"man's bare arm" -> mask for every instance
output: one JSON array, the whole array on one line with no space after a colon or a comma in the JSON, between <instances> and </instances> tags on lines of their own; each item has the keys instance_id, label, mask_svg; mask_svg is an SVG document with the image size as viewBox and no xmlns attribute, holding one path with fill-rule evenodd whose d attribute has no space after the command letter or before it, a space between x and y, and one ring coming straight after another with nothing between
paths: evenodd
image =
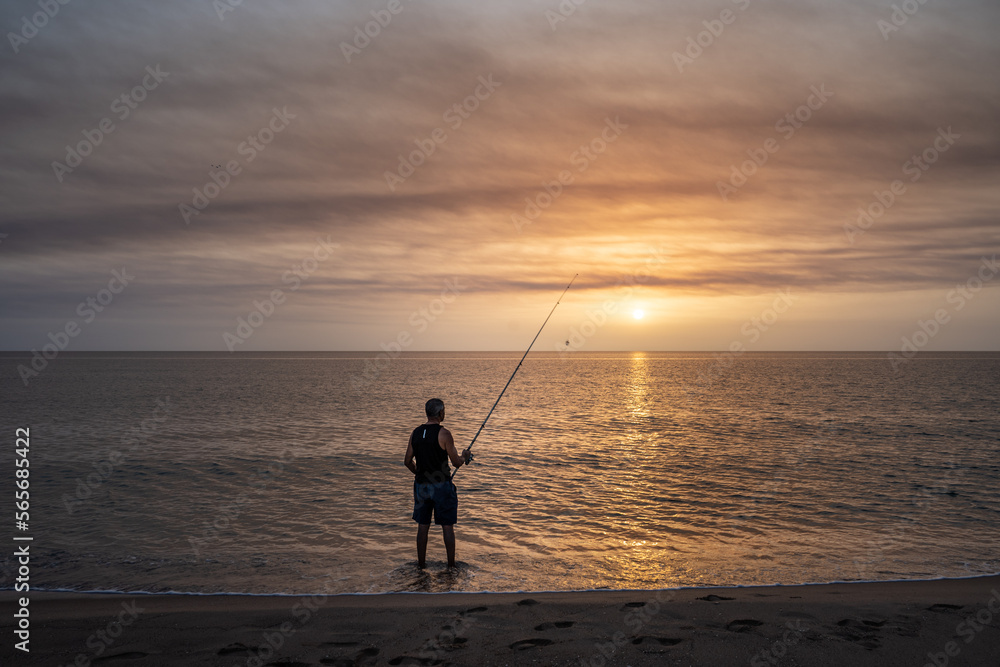
<instances>
[{"instance_id":1,"label":"man's bare arm","mask_svg":"<svg viewBox=\"0 0 1000 667\"><path fill-rule=\"evenodd\" d=\"M412 444L412 432L411 434L408 443L404 459L404 464L413 474L417 474L417 467L414 458L414 452Z\"/></svg>"},{"instance_id":2,"label":"man's bare arm","mask_svg":"<svg viewBox=\"0 0 1000 667\"><path fill-rule=\"evenodd\" d=\"M467 462L467 450L463 450L461 454L456 450L452 434L446 428L442 428L439 433L439 444L447 453L452 463L457 469Z\"/></svg>"}]
</instances>

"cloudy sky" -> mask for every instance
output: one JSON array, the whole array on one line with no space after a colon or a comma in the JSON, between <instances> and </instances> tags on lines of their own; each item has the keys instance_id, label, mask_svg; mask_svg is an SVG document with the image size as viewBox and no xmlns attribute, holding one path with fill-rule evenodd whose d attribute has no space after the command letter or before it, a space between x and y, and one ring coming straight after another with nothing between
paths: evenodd
<instances>
[{"instance_id":1,"label":"cloudy sky","mask_svg":"<svg viewBox=\"0 0 1000 667\"><path fill-rule=\"evenodd\" d=\"M1000 5L989 0L893 3L757 0L694 2L527 0L498 3L368 0L361 2L218 0L68 2L46 17L37 0L2 3L0 245L0 350L38 349L68 325L80 327L68 349L73 350L240 350L373 350L399 339L410 350L523 349L573 274L580 274L537 345L549 350L569 339L586 350L722 350L739 341L752 350L895 350L924 327L927 350L998 350L1000 213Z\"/></svg>"}]
</instances>

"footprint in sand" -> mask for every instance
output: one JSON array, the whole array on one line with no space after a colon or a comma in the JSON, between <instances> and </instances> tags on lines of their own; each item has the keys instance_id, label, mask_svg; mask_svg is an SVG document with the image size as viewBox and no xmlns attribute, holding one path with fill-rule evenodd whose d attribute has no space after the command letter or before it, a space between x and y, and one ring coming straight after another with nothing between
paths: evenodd
<instances>
[{"instance_id":1,"label":"footprint in sand","mask_svg":"<svg viewBox=\"0 0 1000 667\"><path fill-rule=\"evenodd\" d=\"M841 627L846 627L865 631L869 631L873 628L880 628L885 624L885 620L879 621L846 618L837 622L837 625Z\"/></svg>"},{"instance_id":2,"label":"footprint in sand","mask_svg":"<svg viewBox=\"0 0 1000 667\"><path fill-rule=\"evenodd\" d=\"M340 648L358 646L361 642L353 641L331 641L318 644L318 646L323 647L333 647Z\"/></svg>"},{"instance_id":3,"label":"footprint in sand","mask_svg":"<svg viewBox=\"0 0 1000 667\"><path fill-rule=\"evenodd\" d=\"M540 604L537 600L532 599L524 599L517 602L517 606L530 606Z\"/></svg>"},{"instance_id":4,"label":"footprint in sand","mask_svg":"<svg viewBox=\"0 0 1000 667\"><path fill-rule=\"evenodd\" d=\"M95 658L93 662L99 662L112 661L120 659L139 659L147 657L149 654L143 652L133 651L121 653Z\"/></svg>"},{"instance_id":5,"label":"footprint in sand","mask_svg":"<svg viewBox=\"0 0 1000 667\"><path fill-rule=\"evenodd\" d=\"M555 628L563 629L572 627L575 623L571 621L557 621L555 622L546 622L539 625L534 628L537 631L542 631L549 630Z\"/></svg>"},{"instance_id":6,"label":"footprint in sand","mask_svg":"<svg viewBox=\"0 0 1000 667\"><path fill-rule=\"evenodd\" d=\"M640 608L646 605L646 602L642 601L635 602L628 602L624 604L621 610L624 611L630 608Z\"/></svg>"},{"instance_id":7,"label":"footprint in sand","mask_svg":"<svg viewBox=\"0 0 1000 667\"><path fill-rule=\"evenodd\" d=\"M433 643L439 651L451 651L463 646L470 640L466 637L455 636L457 631L451 623L446 623L442 628L442 632ZM421 657L402 655L389 660L388 665L438 665L445 661L441 658ZM468 615L487 611L488 607L480 606L458 612L458 618ZM451 639L443 639L444 633L451 634ZM367 664L361 662L360 656L356 665Z\"/></svg>"},{"instance_id":8,"label":"footprint in sand","mask_svg":"<svg viewBox=\"0 0 1000 667\"><path fill-rule=\"evenodd\" d=\"M368 647L359 652L355 658L355 665L374 664L375 660L374 659L379 653L379 649L374 647Z\"/></svg>"},{"instance_id":9,"label":"footprint in sand","mask_svg":"<svg viewBox=\"0 0 1000 667\"><path fill-rule=\"evenodd\" d=\"M356 667L375 663L375 658L379 653L379 649L373 647L369 647L362 650L353 658L337 657L339 658L328 657L320 659L320 663L324 665L330 665L333 667ZM358 642L326 642L324 646L335 645L342 647L347 646L355 646L359 644Z\"/></svg>"},{"instance_id":10,"label":"footprint in sand","mask_svg":"<svg viewBox=\"0 0 1000 667\"><path fill-rule=\"evenodd\" d=\"M237 642L222 648L217 651L217 655L229 655L237 653L250 653L258 650L258 647L249 647L241 643Z\"/></svg>"},{"instance_id":11,"label":"footprint in sand","mask_svg":"<svg viewBox=\"0 0 1000 667\"><path fill-rule=\"evenodd\" d=\"M739 619L730 622L726 627L726 629L734 632L744 632L749 631L750 628L757 627L763 625L763 622L755 619Z\"/></svg>"},{"instance_id":12,"label":"footprint in sand","mask_svg":"<svg viewBox=\"0 0 1000 667\"><path fill-rule=\"evenodd\" d=\"M710 594L703 597L696 598L700 600L712 602L733 600L734 598L715 595L716 594Z\"/></svg>"},{"instance_id":13,"label":"footprint in sand","mask_svg":"<svg viewBox=\"0 0 1000 667\"><path fill-rule=\"evenodd\" d=\"M896 617L889 629L899 636L910 637L919 637L921 624L919 620L905 615Z\"/></svg>"},{"instance_id":14,"label":"footprint in sand","mask_svg":"<svg viewBox=\"0 0 1000 667\"><path fill-rule=\"evenodd\" d=\"M508 647L515 650L522 650L544 646L552 645L555 641L545 638L532 638L515 642Z\"/></svg>"},{"instance_id":15,"label":"footprint in sand","mask_svg":"<svg viewBox=\"0 0 1000 667\"><path fill-rule=\"evenodd\" d=\"M877 634L879 628L884 625L884 621L868 621L847 618L837 622L840 629L835 632L836 635L853 642L867 649L872 650L879 648L881 645L881 641Z\"/></svg>"},{"instance_id":16,"label":"footprint in sand","mask_svg":"<svg viewBox=\"0 0 1000 667\"><path fill-rule=\"evenodd\" d=\"M682 642L684 640L680 638L654 637L650 636L639 636L632 639L631 642L634 645L640 645L644 643L657 643L663 646L674 646Z\"/></svg>"},{"instance_id":17,"label":"footprint in sand","mask_svg":"<svg viewBox=\"0 0 1000 667\"><path fill-rule=\"evenodd\" d=\"M479 613L487 611L489 609L486 607L475 607L470 609L460 612L460 615L470 614L475 613Z\"/></svg>"},{"instance_id":18,"label":"footprint in sand","mask_svg":"<svg viewBox=\"0 0 1000 667\"><path fill-rule=\"evenodd\" d=\"M388 665L434 665L441 664L443 661L439 659L427 658L422 658L411 656L399 656L388 661Z\"/></svg>"},{"instance_id":19,"label":"footprint in sand","mask_svg":"<svg viewBox=\"0 0 1000 667\"><path fill-rule=\"evenodd\" d=\"M927 608L927 610L937 612L945 612L962 609L964 607L961 605L957 605L941 603L937 603Z\"/></svg>"}]
</instances>

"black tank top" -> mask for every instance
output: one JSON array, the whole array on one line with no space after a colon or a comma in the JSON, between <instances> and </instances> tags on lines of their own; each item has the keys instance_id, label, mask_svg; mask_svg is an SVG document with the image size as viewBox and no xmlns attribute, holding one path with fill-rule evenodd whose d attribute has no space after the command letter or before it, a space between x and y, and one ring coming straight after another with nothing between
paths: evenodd
<instances>
[{"instance_id":1,"label":"black tank top","mask_svg":"<svg viewBox=\"0 0 1000 667\"><path fill-rule=\"evenodd\" d=\"M412 443L416 461L417 471L415 480L419 483L439 483L451 479L451 472L447 452L438 445L439 431L443 427L439 424L424 424L414 430L412 436Z\"/></svg>"}]
</instances>

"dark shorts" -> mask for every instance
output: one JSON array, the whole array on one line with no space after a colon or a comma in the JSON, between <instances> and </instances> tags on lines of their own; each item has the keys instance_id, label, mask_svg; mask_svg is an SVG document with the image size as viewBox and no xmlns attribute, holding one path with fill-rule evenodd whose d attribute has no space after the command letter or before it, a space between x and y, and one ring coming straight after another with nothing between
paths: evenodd
<instances>
[{"instance_id":1,"label":"dark shorts","mask_svg":"<svg viewBox=\"0 0 1000 667\"><path fill-rule=\"evenodd\" d=\"M430 524L432 515L436 524L441 525L454 525L457 521L457 491L455 485L449 481L436 484L414 482L414 507L412 518L419 524Z\"/></svg>"}]
</instances>

